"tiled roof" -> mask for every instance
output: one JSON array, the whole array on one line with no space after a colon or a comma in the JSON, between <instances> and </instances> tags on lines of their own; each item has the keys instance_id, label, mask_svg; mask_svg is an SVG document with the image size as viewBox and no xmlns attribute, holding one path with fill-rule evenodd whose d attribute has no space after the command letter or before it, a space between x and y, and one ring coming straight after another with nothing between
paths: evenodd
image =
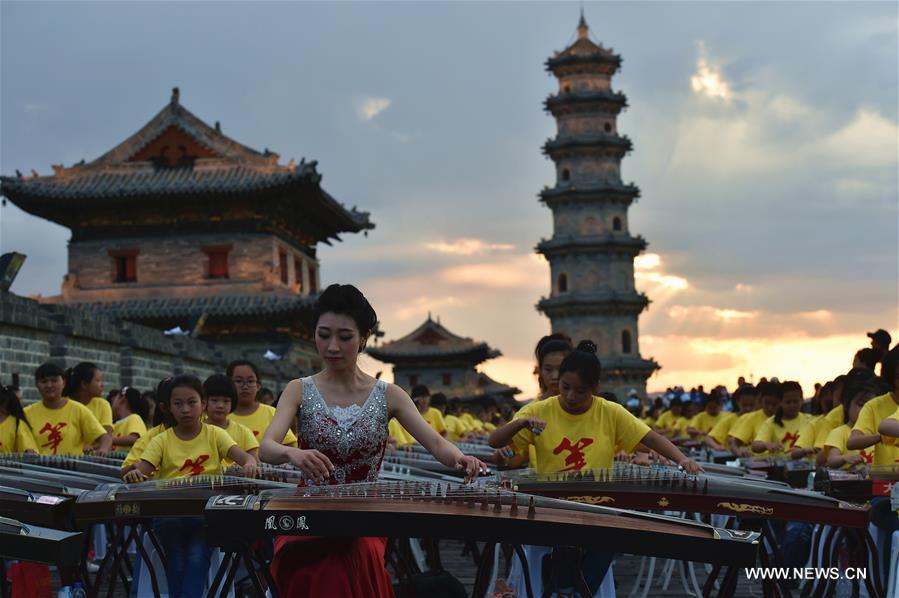
<instances>
[{"instance_id":1,"label":"tiled roof","mask_svg":"<svg viewBox=\"0 0 899 598\"><path fill-rule=\"evenodd\" d=\"M482 372L477 372L474 383L453 390L451 394L455 397L462 399L473 399L481 397L504 395L512 396L522 391L516 387L510 386L500 382L495 381L486 374Z\"/></svg>"},{"instance_id":2,"label":"tiled roof","mask_svg":"<svg viewBox=\"0 0 899 598\"><path fill-rule=\"evenodd\" d=\"M479 363L484 360L500 356L500 351L490 348L487 343L474 341L470 338L464 338L452 333L439 323L429 317L425 322L409 334L399 339L385 343L377 347L368 348L368 353L381 361L389 362L419 358L436 357L448 357L469 355Z\"/></svg>"},{"instance_id":3,"label":"tiled roof","mask_svg":"<svg viewBox=\"0 0 899 598\"><path fill-rule=\"evenodd\" d=\"M579 31L578 39L562 51L557 53L546 61L547 71L564 64L594 62L605 62L613 65L617 68L621 62L620 56L615 54L611 48L607 49L589 39L588 34L588 28L582 16L578 29Z\"/></svg>"},{"instance_id":4,"label":"tiled roof","mask_svg":"<svg viewBox=\"0 0 899 598\"><path fill-rule=\"evenodd\" d=\"M317 297L313 296L256 294L250 295L217 296L184 298L158 298L123 300L118 301L76 304L69 306L126 320L146 321L173 318L193 318L205 314L210 317L277 316L299 313L309 310Z\"/></svg>"},{"instance_id":5,"label":"tiled roof","mask_svg":"<svg viewBox=\"0 0 899 598\"><path fill-rule=\"evenodd\" d=\"M316 170L316 161L279 164L279 154L267 150L259 152L224 135L218 125L212 128L180 104L177 90L173 90L172 100L142 128L127 139L95 160L87 163L83 161L70 167L53 165L54 175L40 176L34 170L30 176L21 175L0 177L0 193L27 211L57 221L58 207L69 207L65 202L76 199L79 203L114 199L188 195L211 195L236 194L302 186L312 192L284 194L289 197L312 196L329 212L336 232L357 231L373 228L366 213L347 209L319 186L321 176ZM182 138L186 135L198 155L189 157L185 165L172 166L141 153L157 140L166 139L173 130Z\"/></svg>"}]
</instances>

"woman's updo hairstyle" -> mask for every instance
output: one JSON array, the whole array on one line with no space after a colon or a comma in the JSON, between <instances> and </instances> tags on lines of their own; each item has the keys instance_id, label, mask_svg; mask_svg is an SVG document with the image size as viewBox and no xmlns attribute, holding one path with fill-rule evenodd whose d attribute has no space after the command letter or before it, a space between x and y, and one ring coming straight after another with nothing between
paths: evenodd
<instances>
[{"instance_id":1,"label":"woman's updo hairstyle","mask_svg":"<svg viewBox=\"0 0 899 598\"><path fill-rule=\"evenodd\" d=\"M538 365L542 367L545 358L550 354L560 352L565 353L566 355L572 351L572 345L566 338L556 338L547 341L538 347L537 356Z\"/></svg>"},{"instance_id":2,"label":"woman's updo hairstyle","mask_svg":"<svg viewBox=\"0 0 899 598\"><path fill-rule=\"evenodd\" d=\"M326 313L331 313L348 316L353 319L358 328L363 341L360 350L364 349L365 341L375 328L378 322L376 312L362 293L353 285L332 284L321 293L313 307L313 322L316 327L321 316Z\"/></svg>"},{"instance_id":3,"label":"woman's updo hairstyle","mask_svg":"<svg viewBox=\"0 0 899 598\"><path fill-rule=\"evenodd\" d=\"M577 345L576 349L567 355L562 362L559 373L560 376L569 372L576 373L584 384L589 387L594 388L598 385L601 374L601 365L600 361L596 355L597 349L596 344L589 340L583 340Z\"/></svg>"}]
</instances>

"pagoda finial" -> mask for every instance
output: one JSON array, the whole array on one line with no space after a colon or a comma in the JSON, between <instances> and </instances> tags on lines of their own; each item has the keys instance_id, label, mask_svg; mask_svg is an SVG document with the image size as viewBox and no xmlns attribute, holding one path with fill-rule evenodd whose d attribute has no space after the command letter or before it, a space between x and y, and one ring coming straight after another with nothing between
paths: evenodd
<instances>
[{"instance_id":1,"label":"pagoda finial","mask_svg":"<svg viewBox=\"0 0 899 598\"><path fill-rule=\"evenodd\" d=\"M430 321L432 320L432 315L430 311L428 311L428 315L427 320Z\"/></svg>"},{"instance_id":2,"label":"pagoda finial","mask_svg":"<svg viewBox=\"0 0 899 598\"><path fill-rule=\"evenodd\" d=\"M172 89L172 93L170 103L173 105L178 105L179 103L180 95L180 91L178 87L173 87Z\"/></svg>"},{"instance_id":3,"label":"pagoda finial","mask_svg":"<svg viewBox=\"0 0 899 598\"><path fill-rule=\"evenodd\" d=\"M580 12L580 17L577 29L579 39L586 39L588 36L589 28L586 22L584 14L583 3L581 3Z\"/></svg>"}]
</instances>

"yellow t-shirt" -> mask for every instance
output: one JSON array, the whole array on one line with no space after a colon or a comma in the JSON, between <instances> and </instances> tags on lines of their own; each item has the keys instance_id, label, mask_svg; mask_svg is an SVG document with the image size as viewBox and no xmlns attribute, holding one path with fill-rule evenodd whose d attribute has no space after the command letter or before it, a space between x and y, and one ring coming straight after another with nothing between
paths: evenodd
<instances>
[{"instance_id":1,"label":"yellow t-shirt","mask_svg":"<svg viewBox=\"0 0 899 598\"><path fill-rule=\"evenodd\" d=\"M246 452L259 448L260 444L250 429L243 425L229 419L227 428L221 428L226 431L231 438L235 441L240 449ZM227 457L223 459L223 465L226 467L236 463Z\"/></svg>"},{"instance_id":2,"label":"yellow t-shirt","mask_svg":"<svg viewBox=\"0 0 899 598\"><path fill-rule=\"evenodd\" d=\"M470 427L472 431L481 432L485 430L482 422L476 418L470 413L463 413L461 419Z\"/></svg>"},{"instance_id":3,"label":"yellow t-shirt","mask_svg":"<svg viewBox=\"0 0 899 598\"><path fill-rule=\"evenodd\" d=\"M463 420L454 415L446 415L444 419L447 431L447 439L453 442L459 441L463 435L469 431L469 429Z\"/></svg>"},{"instance_id":4,"label":"yellow t-shirt","mask_svg":"<svg viewBox=\"0 0 899 598\"><path fill-rule=\"evenodd\" d=\"M731 412L726 412L722 418L718 420L714 427L709 431L708 436L723 446L727 446L727 437L730 431L739 418L738 414Z\"/></svg>"},{"instance_id":5,"label":"yellow t-shirt","mask_svg":"<svg viewBox=\"0 0 899 598\"><path fill-rule=\"evenodd\" d=\"M5 420L0 425L0 453L20 453L29 450L39 452L29 425L26 422L17 420L13 415L7 415Z\"/></svg>"},{"instance_id":6,"label":"yellow t-shirt","mask_svg":"<svg viewBox=\"0 0 899 598\"><path fill-rule=\"evenodd\" d=\"M652 428L657 426L657 422L654 418L647 416L642 419L643 422L648 426Z\"/></svg>"},{"instance_id":7,"label":"yellow t-shirt","mask_svg":"<svg viewBox=\"0 0 899 598\"><path fill-rule=\"evenodd\" d=\"M225 430L213 425L201 424L201 430L195 438L185 441L178 438L172 427L156 436L149 442L140 459L147 462L157 469L157 479L168 479L206 474L215 475L222 473L222 463L230 449L237 444Z\"/></svg>"},{"instance_id":8,"label":"yellow t-shirt","mask_svg":"<svg viewBox=\"0 0 899 598\"><path fill-rule=\"evenodd\" d=\"M759 409L740 416L729 431L729 436L733 437L745 444L750 444L757 434L758 430L764 421L768 419L763 410Z\"/></svg>"},{"instance_id":9,"label":"yellow t-shirt","mask_svg":"<svg viewBox=\"0 0 899 598\"><path fill-rule=\"evenodd\" d=\"M832 420L825 416L819 420L819 423L816 429L816 434L814 444L814 448L821 450L823 449L828 436L832 430L840 425L834 426ZM842 413L842 408L840 408L840 409Z\"/></svg>"},{"instance_id":10,"label":"yellow t-shirt","mask_svg":"<svg viewBox=\"0 0 899 598\"><path fill-rule=\"evenodd\" d=\"M812 416L800 428L798 437L794 443L794 448L808 449L813 448L822 422L826 422L823 416Z\"/></svg>"},{"instance_id":11,"label":"yellow t-shirt","mask_svg":"<svg viewBox=\"0 0 899 598\"><path fill-rule=\"evenodd\" d=\"M491 422L481 421L484 431L489 432L496 430L496 426Z\"/></svg>"},{"instance_id":12,"label":"yellow t-shirt","mask_svg":"<svg viewBox=\"0 0 899 598\"><path fill-rule=\"evenodd\" d=\"M860 411L856 424L853 428L853 431L857 430L866 435L878 434L878 428L881 421L892 416L897 410L897 405L891 392L872 399L865 404ZM879 442L873 446L874 452L873 465L892 465L899 462L899 447L883 442ZM873 447L868 447L868 452Z\"/></svg>"},{"instance_id":13,"label":"yellow t-shirt","mask_svg":"<svg viewBox=\"0 0 899 598\"><path fill-rule=\"evenodd\" d=\"M24 408L35 441L41 454L50 455L81 455L84 451L84 446L93 443L107 432L87 407L76 401L67 399L64 406L58 409L47 408L41 400Z\"/></svg>"},{"instance_id":14,"label":"yellow t-shirt","mask_svg":"<svg viewBox=\"0 0 899 598\"><path fill-rule=\"evenodd\" d=\"M152 439L166 429L163 423L151 428L144 434L139 437L132 446L122 464L123 469L128 467L140 459L146 447Z\"/></svg>"},{"instance_id":15,"label":"yellow t-shirt","mask_svg":"<svg viewBox=\"0 0 899 598\"><path fill-rule=\"evenodd\" d=\"M720 411L714 416L709 415L707 412L703 411L694 416L688 423L688 426L696 429L703 433L708 433L720 422L734 416L734 413Z\"/></svg>"},{"instance_id":16,"label":"yellow t-shirt","mask_svg":"<svg viewBox=\"0 0 899 598\"><path fill-rule=\"evenodd\" d=\"M671 429L675 427L674 424L675 420L680 418L683 416L675 416L669 409L663 412L658 418L656 423L656 427L661 428Z\"/></svg>"},{"instance_id":17,"label":"yellow t-shirt","mask_svg":"<svg viewBox=\"0 0 899 598\"><path fill-rule=\"evenodd\" d=\"M859 454L864 458L866 464L872 464L874 457L874 452L871 447L861 450L848 450L846 444L852 430L848 424L843 424L830 431L824 443L824 449L829 451L829 447L835 447L844 456ZM849 464L844 464L843 468L848 468Z\"/></svg>"},{"instance_id":18,"label":"yellow t-shirt","mask_svg":"<svg viewBox=\"0 0 899 598\"><path fill-rule=\"evenodd\" d=\"M844 424L844 420L843 405L838 405L832 408L824 417L830 424L832 429Z\"/></svg>"},{"instance_id":19,"label":"yellow t-shirt","mask_svg":"<svg viewBox=\"0 0 899 598\"><path fill-rule=\"evenodd\" d=\"M94 397L85 405L100 423L103 427L108 429L113 427L113 417L111 405L107 400L101 397Z\"/></svg>"},{"instance_id":20,"label":"yellow t-shirt","mask_svg":"<svg viewBox=\"0 0 899 598\"><path fill-rule=\"evenodd\" d=\"M512 443L515 451L522 455L532 444L535 448L536 462L531 464L541 473L612 467L616 447L629 452L643 439L651 429L618 404L594 395L592 407L583 414L573 415L564 411L557 396L527 405L516 414L514 419L536 417L546 422L546 428L538 435L528 429L521 430L514 437Z\"/></svg>"},{"instance_id":21,"label":"yellow t-shirt","mask_svg":"<svg viewBox=\"0 0 899 598\"><path fill-rule=\"evenodd\" d=\"M139 438L147 433L146 425L139 415L133 413L113 424L113 437L127 436L131 434L136 434Z\"/></svg>"},{"instance_id":22,"label":"yellow t-shirt","mask_svg":"<svg viewBox=\"0 0 899 598\"><path fill-rule=\"evenodd\" d=\"M402 446L415 443L417 441L411 435L399 422L396 418L391 418L388 423L388 434L395 439L398 446Z\"/></svg>"},{"instance_id":23,"label":"yellow t-shirt","mask_svg":"<svg viewBox=\"0 0 899 598\"><path fill-rule=\"evenodd\" d=\"M265 432L274 416L276 409L268 405L259 403L255 412L249 415L239 415L236 413L229 414L229 420L234 421L243 425L250 429L259 442L263 437ZM289 427L281 444L294 447L298 447L298 441L296 436Z\"/></svg>"},{"instance_id":24,"label":"yellow t-shirt","mask_svg":"<svg viewBox=\"0 0 899 598\"><path fill-rule=\"evenodd\" d=\"M783 445L785 451L791 450L795 445L799 437L799 431L809 418L808 414L800 413L792 419L782 419L782 424L777 424L773 416L767 419L760 426L753 440L761 442L776 443ZM769 454L767 451L760 454L764 455Z\"/></svg>"},{"instance_id":25,"label":"yellow t-shirt","mask_svg":"<svg viewBox=\"0 0 899 598\"><path fill-rule=\"evenodd\" d=\"M687 429L688 425L691 420L684 416L680 416L674 419L669 427L673 428L674 432L669 435L675 438L684 437L688 436Z\"/></svg>"},{"instance_id":26,"label":"yellow t-shirt","mask_svg":"<svg viewBox=\"0 0 899 598\"><path fill-rule=\"evenodd\" d=\"M425 413L422 416L429 425L439 434L443 434L447 429L443 416L439 410L433 407L429 407Z\"/></svg>"}]
</instances>

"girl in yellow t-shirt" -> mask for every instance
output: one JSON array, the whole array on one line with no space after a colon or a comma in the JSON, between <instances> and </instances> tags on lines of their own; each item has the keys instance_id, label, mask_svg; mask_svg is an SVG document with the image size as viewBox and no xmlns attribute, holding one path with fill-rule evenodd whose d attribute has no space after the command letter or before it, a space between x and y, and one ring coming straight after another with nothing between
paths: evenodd
<instances>
[{"instance_id":1,"label":"girl in yellow t-shirt","mask_svg":"<svg viewBox=\"0 0 899 598\"><path fill-rule=\"evenodd\" d=\"M224 374L214 374L206 379L203 384L203 388L206 399L206 424L222 427L237 444L239 448L258 460L259 443L250 429L228 417L237 405L237 391L232 381ZM226 458L225 465L230 465L234 462Z\"/></svg>"},{"instance_id":2,"label":"girl in yellow t-shirt","mask_svg":"<svg viewBox=\"0 0 899 598\"><path fill-rule=\"evenodd\" d=\"M113 415L110 402L102 397L104 386L102 372L95 364L88 362L81 362L65 371L63 396L68 397L86 406L108 432L113 433Z\"/></svg>"},{"instance_id":3,"label":"girl in yellow t-shirt","mask_svg":"<svg viewBox=\"0 0 899 598\"><path fill-rule=\"evenodd\" d=\"M133 469L124 475L125 482L142 481L155 472L162 479L221 473L223 460L227 457L241 465L247 477L254 477L256 472L256 460L238 447L236 442L221 428L203 423L202 418L206 405L202 384L196 376L180 375L172 380L164 405L171 426L151 440ZM170 596L201 596L205 586L209 563L210 550L205 541L204 523L202 518L161 518L154 521L154 528L166 555L166 573Z\"/></svg>"},{"instance_id":4,"label":"girl in yellow t-shirt","mask_svg":"<svg viewBox=\"0 0 899 598\"><path fill-rule=\"evenodd\" d=\"M149 405L138 390L126 387L115 397L112 407L116 420L113 426L113 442L116 447L131 447L142 436L147 433L146 421L148 417Z\"/></svg>"},{"instance_id":5,"label":"girl in yellow t-shirt","mask_svg":"<svg viewBox=\"0 0 899 598\"><path fill-rule=\"evenodd\" d=\"M741 416L751 412L756 409L758 396L755 386L744 384L734 392L732 399L737 408L737 413L731 412L728 417L727 413L721 420L720 419L705 437L705 444L712 448L713 450L724 451L728 450L727 441L729 433Z\"/></svg>"},{"instance_id":6,"label":"girl in yellow t-shirt","mask_svg":"<svg viewBox=\"0 0 899 598\"><path fill-rule=\"evenodd\" d=\"M230 414L229 419L242 424L251 430L257 441L261 441L276 412L275 407L261 403L257 400L258 390L261 386L261 377L257 367L252 362L244 360L237 360L230 363L226 369L227 375L235 385L238 395L238 401L234 411ZM283 445L297 447L297 437L293 430L288 429L282 441Z\"/></svg>"},{"instance_id":7,"label":"girl in yellow t-shirt","mask_svg":"<svg viewBox=\"0 0 899 598\"><path fill-rule=\"evenodd\" d=\"M31 429L20 402L14 391L8 387L0 385L0 453L38 453L32 434Z\"/></svg>"},{"instance_id":8,"label":"girl in yellow t-shirt","mask_svg":"<svg viewBox=\"0 0 899 598\"><path fill-rule=\"evenodd\" d=\"M88 408L82 404L63 396L64 381L64 371L52 361L41 365L35 372L36 386L42 400L27 406L24 411L30 425L39 453L49 455L81 455L85 446L96 446L98 453L106 453L112 449L112 438Z\"/></svg>"},{"instance_id":9,"label":"girl in yellow t-shirt","mask_svg":"<svg viewBox=\"0 0 899 598\"><path fill-rule=\"evenodd\" d=\"M753 440L751 447L754 453L773 454L780 454L791 450L798 439L800 429L809 418L808 414L800 412L803 400L803 392L798 382L792 381L786 381L781 384L782 399L778 408L773 416L761 424Z\"/></svg>"},{"instance_id":10,"label":"girl in yellow t-shirt","mask_svg":"<svg viewBox=\"0 0 899 598\"><path fill-rule=\"evenodd\" d=\"M490 439L492 447L502 446L511 442L517 453L522 454L531 446L535 447L536 457L535 469L540 473L561 472L612 467L617 447L629 453L641 444L663 455L694 475L703 469L693 460L686 457L667 439L652 430L620 405L597 396L602 365L596 355L596 345L590 341L582 341L574 351L564 358L559 369L559 395L530 404L518 412L513 420L492 433ZM584 559L583 573L594 595L613 558L610 552L591 551ZM561 571L563 579L574 573Z\"/></svg>"},{"instance_id":11,"label":"girl in yellow t-shirt","mask_svg":"<svg viewBox=\"0 0 899 598\"><path fill-rule=\"evenodd\" d=\"M535 403L559 394L559 369L564 358L572 352L573 348L569 338L559 333L541 337L534 351L537 362L535 369L540 393L534 400ZM514 447L510 445L501 447L495 454L496 463L504 468L519 468L534 464L535 460L534 448L530 447L527 454L516 454ZM494 435L504 426L500 426L495 430L491 431L487 442L492 446L497 446L494 441Z\"/></svg>"},{"instance_id":12,"label":"girl in yellow t-shirt","mask_svg":"<svg viewBox=\"0 0 899 598\"><path fill-rule=\"evenodd\" d=\"M823 447L827 454L827 466L834 469L847 468L853 465L869 464L873 463L874 451L870 449L851 450L847 448L847 441L856 422L862 407L874 397L882 395L887 389L885 383L876 378L872 378L869 382L851 391L854 396L844 395L844 415L844 424L833 429L828 435Z\"/></svg>"}]
</instances>

